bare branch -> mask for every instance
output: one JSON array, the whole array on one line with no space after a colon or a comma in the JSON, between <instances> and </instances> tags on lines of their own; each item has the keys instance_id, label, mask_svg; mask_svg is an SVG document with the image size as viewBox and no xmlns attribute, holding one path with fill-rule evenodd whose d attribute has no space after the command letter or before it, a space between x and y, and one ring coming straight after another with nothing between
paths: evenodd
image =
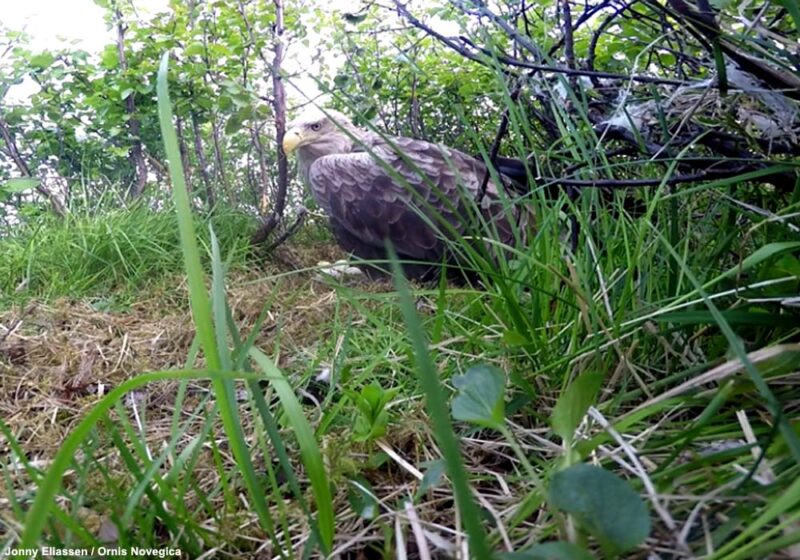
<instances>
[{"instance_id":1,"label":"bare branch","mask_svg":"<svg viewBox=\"0 0 800 560\"><path fill-rule=\"evenodd\" d=\"M33 177L28 165L20 152L10 128L0 112L0 137L6 145L6 151L16 165L22 176L27 177ZM62 217L66 215L66 210L60 200L40 183L36 186L36 190L43 196L48 199L55 214Z\"/></svg>"},{"instance_id":2,"label":"bare branch","mask_svg":"<svg viewBox=\"0 0 800 560\"><path fill-rule=\"evenodd\" d=\"M288 227L268 245L265 249L266 252L270 252L285 242L298 231L303 224L308 214L306 207L300 207L293 223Z\"/></svg>"},{"instance_id":3,"label":"bare branch","mask_svg":"<svg viewBox=\"0 0 800 560\"><path fill-rule=\"evenodd\" d=\"M283 151L282 146L286 125L286 96L281 71L284 55L283 35L285 30L284 25L284 13L283 0L273 0L275 11L275 18L273 42L274 56L270 66L273 88L273 106L275 121L275 141L278 171L277 176L277 187L270 215L262 223L251 239L252 244L259 244L264 242L282 220L285 207L288 189L288 163L286 155ZM241 16L246 17L243 10Z\"/></svg>"},{"instance_id":4,"label":"bare branch","mask_svg":"<svg viewBox=\"0 0 800 560\"><path fill-rule=\"evenodd\" d=\"M135 171L134 181L129 190L129 196L134 199L140 197L144 191L147 179L147 170L141 140L141 123L136 113L135 92L131 92L125 99L125 111L128 117L128 129L131 140L131 145L129 151L129 159ZM119 4L114 2L114 17L116 21L117 36L116 40L120 68L123 73L127 72L128 66L125 50L125 34L127 30Z\"/></svg>"}]
</instances>

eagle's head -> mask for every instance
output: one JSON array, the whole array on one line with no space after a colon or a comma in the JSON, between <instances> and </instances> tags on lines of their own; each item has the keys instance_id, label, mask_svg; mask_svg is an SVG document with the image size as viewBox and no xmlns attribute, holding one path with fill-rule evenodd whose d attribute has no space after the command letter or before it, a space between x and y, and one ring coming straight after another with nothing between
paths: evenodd
<instances>
[{"instance_id":1,"label":"eagle's head","mask_svg":"<svg viewBox=\"0 0 800 560\"><path fill-rule=\"evenodd\" d=\"M352 139L342 129L354 132L354 128L350 120L344 115L338 111L326 109L324 113L319 108L305 112L287 124L287 129L283 141L283 149L286 155L299 148L309 147L320 154L327 154L340 153L352 145Z\"/></svg>"}]
</instances>

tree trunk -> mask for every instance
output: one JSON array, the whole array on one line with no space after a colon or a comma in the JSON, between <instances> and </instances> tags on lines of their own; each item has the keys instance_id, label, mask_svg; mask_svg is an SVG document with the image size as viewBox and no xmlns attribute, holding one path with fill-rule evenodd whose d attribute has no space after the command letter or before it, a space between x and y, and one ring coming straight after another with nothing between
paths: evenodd
<instances>
[{"instance_id":1,"label":"tree trunk","mask_svg":"<svg viewBox=\"0 0 800 560\"><path fill-rule=\"evenodd\" d=\"M273 41L274 55L271 67L271 73L273 85L273 107L275 118L276 144L277 163L278 167L277 182L273 208L270 214L262 223L251 239L252 244L259 244L264 242L281 221L285 208L288 186L288 164L286 156L282 148L282 142L285 134L286 118L286 99L284 86L280 72L284 56L283 34L284 28L283 0L273 0L275 11L274 40Z\"/></svg>"},{"instance_id":2,"label":"tree trunk","mask_svg":"<svg viewBox=\"0 0 800 560\"><path fill-rule=\"evenodd\" d=\"M191 115L194 139L194 146L200 172L205 187L207 207L210 211L215 205L215 196L208 172L208 167L202 144L199 125L196 113L192 112Z\"/></svg>"},{"instance_id":3,"label":"tree trunk","mask_svg":"<svg viewBox=\"0 0 800 560\"><path fill-rule=\"evenodd\" d=\"M0 136L6 146L6 152L15 164L23 177L34 177L18 148L12 132L6 121L0 115ZM66 209L60 200L40 183L34 188L49 201L55 214L61 217L66 216Z\"/></svg>"},{"instance_id":4,"label":"tree trunk","mask_svg":"<svg viewBox=\"0 0 800 560\"><path fill-rule=\"evenodd\" d=\"M219 126L215 115L212 121L212 128L214 149L217 172L217 176L222 186L223 191L227 194L231 204L235 206L237 202L236 193L231 190L227 180L224 165L224 161L222 153L219 130Z\"/></svg>"},{"instance_id":5,"label":"tree trunk","mask_svg":"<svg viewBox=\"0 0 800 560\"><path fill-rule=\"evenodd\" d=\"M258 208L260 194L257 181L255 175L252 154L253 149L251 144L251 146L247 153L247 157L246 174L247 182L251 192L253 205Z\"/></svg>"},{"instance_id":6,"label":"tree trunk","mask_svg":"<svg viewBox=\"0 0 800 560\"><path fill-rule=\"evenodd\" d=\"M260 136L260 127L251 129L252 140L252 144L258 156L259 172L260 179L257 183L258 189L255 202L261 216L265 216L262 223L267 223L268 218L267 215L270 195L273 194L269 183L270 175L264 148ZM274 220L274 212L270 212L271 219ZM261 228L266 227L262 225Z\"/></svg>"},{"instance_id":7,"label":"tree trunk","mask_svg":"<svg viewBox=\"0 0 800 560\"><path fill-rule=\"evenodd\" d=\"M188 150L186 146L185 137L183 129L183 120L181 117L177 117L176 122L176 129L179 145L179 149L188 192L192 192L192 173Z\"/></svg>"},{"instance_id":8,"label":"tree trunk","mask_svg":"<svg viewBox=\"0 0 800 560\"><path fill-rule=\"evenodd\" d=\"M134 181L130 188L129 193L131 198L138 198L143 194L147 179L147 171L141 139L141 123L136 116L135 93L131 93L125 100L125 110L128 117L128 127L132 142L129 152L129 159L135 171ZM124 41L126 28L123 22L122 14L116 2L114 7L117 24L117 46L120 68L122 74L126 73L128 67L124 47Z\"/></svg>"}]
</instances>

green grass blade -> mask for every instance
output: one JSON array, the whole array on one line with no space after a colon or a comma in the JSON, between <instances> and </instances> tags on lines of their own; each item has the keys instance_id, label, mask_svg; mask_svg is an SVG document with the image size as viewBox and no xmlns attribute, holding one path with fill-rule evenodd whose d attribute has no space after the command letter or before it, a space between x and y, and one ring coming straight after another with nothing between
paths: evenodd
<instances>
[{"instance_id":1,"label":"green grass blade","mask_svg":"<svg viewBox=\"0 0 800 560\"><path fill-rule=\"evenodd\" d=\"M25 526L20 543L20 548L35 548L39 540L42 531L49 517L49 513L55 504L55 497L61 485L62 476L70 465L81 443L86 439L97 424L114 404L128 392L152 382L165 380L202 379L222 380L227 379L249 379L254 380L263 379L263 376L238 372L212 372L200 370L176 370L143 374L122 383L113 389L90 410L66 438L56 453L47 472L40 483L33 503L27 514Z\"/></svg>"},{"instance_id":2,"label":"green grass blade","mask_svg":"<svg viewBox=\"0 0 800 560\"><path fill-rule=\"evenodd\" d=\"M748 523L747 527L737 536L716 551L712 559L728 558L728 554L733 552L732 558L742 557L735 553L748 539L757 535L770 523L786 512L800 503L800 478L796 478L792 484L766 506L758 517ZM795 513L793 521L797 521L797 511Z\"/></svg>"},{"instance_id":3,"label":"green grass blade","mask_svg":"<svg viewBox=\"0 0 800 560\"><path fill-rule=\"evenodd\" d=\"M195 324L209 368L218 371L221 366L220 350L215 337L213 315L206 288L192 217L190 204L183 171L177 137L173 123L171 104L169 97L167 77L168 73L169 53L165 51L160 64L157 82L159 118L173 186L172 192L178 218L179 229L190 295L190 303ZM225 430L230 442L232 452L242 472L243 479L262 526L270 535L274 535L273 525L262 487L257 478L248 451L236 408L232 386L221 379L213 380L214 390Z\"/></svg>"},{"instance_id":4,"label":"green grass blade","mask_svg":"<svg viewBox=\"0 0 800 560\"><path fill-rule=\"evenodd\" d=\"M732 351L741 362L754 385L763 398L768 409L772 414L788 446L792 456L796 462L800 464L800 438L791 425L784 414L778 401L761 374L749 358L739 339L722 313L710 298L699 281L689 269L686 263L665 238L654 226L650 224L658 238L674 259L678 261L686 277L695 287L728 342Z\"/></svg>"},{"instance_id":5,"label":"green grass blade","mask_svg":"<svg viewBox=\"0 0 800 560\"><path fill-rule=\"evenodd\" d=\"M302 407L289 383L274 363L260 350L254 348L250 350L250 355L266 375L277 394L300 447L301 457L311 484L316 503L318 528L324 553L329 553L332 547L334 534L334 516L331 492L322 456L313 431L303 412Z\"/></svg>"},{"instance_id":6,"label":"green grass blade","mask_svg":"<svg viewBox=\"0 0 800 560\"><path fill-rule=\"evenodd\" d=\"M172 193L178 219L178 224L190 296L190 304L195 324L209 368L219 370L220 360L214 334L211 307L204 282L204 276L192 218L192 213L182 166L177 138L173 123L173 118L167 83L169 52L162 56L157 83L159 117L165 150L168 158L171 181L173 186Z\"/></svg>"},{"instance_id":7,"label":"green grass blade","mask_svg":"<svg viewBox=\"0 0 800 560\"><path fill-rule=\"evenodd\" d=\"M450 418L450 412L447 406L448 399L439 381L438 374L428 352L428 344L406 281L393 247L388 247L395 285L399 294L401 310L413 348L416 361L416 368L426 399L426 405L436 438L445 460L448 474L452 482L457 504L468 536L471 556L478 559L491 558L491 552L481 522L480 512L472 497L467 474L458 443Z\"/></svg>"}]
</instances>

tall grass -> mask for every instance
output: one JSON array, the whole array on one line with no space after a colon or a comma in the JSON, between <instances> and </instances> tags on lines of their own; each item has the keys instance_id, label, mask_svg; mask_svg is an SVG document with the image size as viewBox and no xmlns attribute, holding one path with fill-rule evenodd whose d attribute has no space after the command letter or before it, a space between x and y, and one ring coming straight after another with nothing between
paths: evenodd
<instances>
[{"instance_id":1,"label":"tall grass","mask_svg":"<svg viewBox=\"0 0 800 560\"><path fill-rule=\"evenodd\" d=\"M131 208L104 208L91 213L85 212L70 213L61 220L46 216L24 223L12 236L0 238L0 258L4 261L0 273L0 295L7 300L35 297L50 299L62 296L76 298L106 295L111 291L133 292L180 269L182 259L175 215L165 211L154 211L141 202ZM247 234L253 223L252 218L220 208L216 214L201 221L203 227L199 228L200 244L209 248L208 225L214 225L224 251L234 263L243 263L249 249Z\"/></svg>"}]
</instances>

